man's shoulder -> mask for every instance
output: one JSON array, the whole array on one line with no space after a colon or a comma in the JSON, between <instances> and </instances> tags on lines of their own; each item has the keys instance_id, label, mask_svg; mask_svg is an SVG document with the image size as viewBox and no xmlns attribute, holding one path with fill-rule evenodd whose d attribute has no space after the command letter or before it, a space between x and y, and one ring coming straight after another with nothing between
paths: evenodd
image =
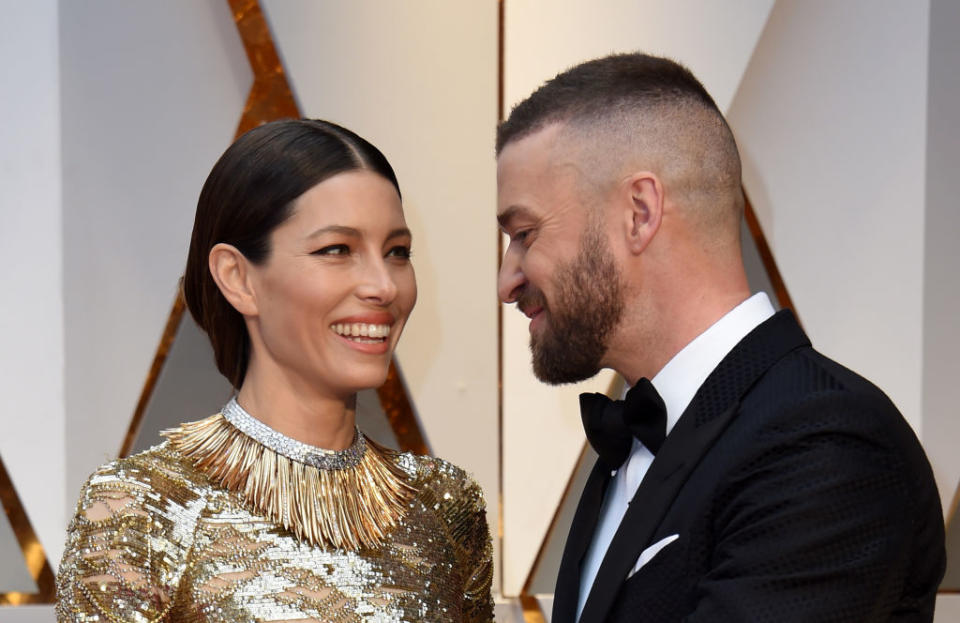
<instances>
[{"instance_id":1,"label":"man's shoulder","mask_svg":"<svg viewBox=\"0 0 960 623\"><path fill-rule=\"evenodd\" d=\"M844 447L851 443L865 444L875 451L909 464L925 473L929 468L925 455L913 429L887 395L871 381L810 347L801 347L789 353L768 370L743 397L740 404L739 425L755 431L754 441L789 443L815 443L824 449Z\"/></svg>"},{"instance_id":2,"label":"man's shoulder","mask_svg":"<svg viewBox=\"0 0 960 623\"><path fill-rule=\"evenodd\" d=\"M900 415L895 405L882 390L866 378L808 346L804 346L790 352L772 366L766 373L761 376L745 396L744 405L764 406L817 403L841 402L849 407L859 405L872 411Z\"/></svg>"}]
</instances>

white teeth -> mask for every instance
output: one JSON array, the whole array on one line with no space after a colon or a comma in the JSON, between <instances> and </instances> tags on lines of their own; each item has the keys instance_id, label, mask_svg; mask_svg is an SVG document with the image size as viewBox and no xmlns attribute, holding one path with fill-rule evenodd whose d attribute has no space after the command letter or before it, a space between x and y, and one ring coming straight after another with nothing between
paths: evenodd
<instances>
[{"instance_id":1,"label":"white teeth","mask_svg":"<svg viewBox=\"0 0 960 623\"><path fill-rule=\"evenodd\" d=\"M350 323L346 324L338 323L330 326L335 333L343 336L352 338L356 341L364 343L377 343L388 337L390 333L390 325L385 325L361 323ZM361 338L371 338L369 339L359 339Z\"/></svg>"}]
</instances>

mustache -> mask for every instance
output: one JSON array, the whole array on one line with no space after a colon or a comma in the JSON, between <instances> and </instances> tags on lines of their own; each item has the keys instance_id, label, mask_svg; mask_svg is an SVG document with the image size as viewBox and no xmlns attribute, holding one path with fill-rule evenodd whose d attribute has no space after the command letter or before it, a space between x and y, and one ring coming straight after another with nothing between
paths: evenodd
<instances>
[{"instance_id":1,"label":"mustache","mask_svg":"<svg viewBox=\"0 0 960 623\"><path fill-rule=\"evenodd\" d=\"M518 298L516 303L521 312L525 312L530 309L534 309L538 308L547 309L547 306L545 298L540 290L528 286L523 291Z\"/></svg>"}]
</instances>

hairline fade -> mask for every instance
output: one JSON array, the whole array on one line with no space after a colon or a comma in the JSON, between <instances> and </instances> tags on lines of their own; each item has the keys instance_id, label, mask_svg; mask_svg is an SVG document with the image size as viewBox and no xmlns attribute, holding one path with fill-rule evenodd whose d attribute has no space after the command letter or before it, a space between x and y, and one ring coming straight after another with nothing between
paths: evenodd
<instances>
[{"instance_id":1,"label":"hairline fade","mask_svg":"<svg viewBox=\"0 0 960 623\"><path fill-rule=\"evenodd\" d=\"M552 123L577 123L600 119L626 110L687 102L696 102L722 116L714 101L704 87L686 67L671 59L638 53L612 55L582 63L564 71L545 83L527 98L515 106L508 117L498 127L496 145L497 155L509 143L527 136Z\"/></svg>"},{"instance_id":2,"label":"hairline fade","mask_svg":"<svg viewBox=\"0 0 960 623\"><path fill-rule=\"evenodd\" d=\"M698 205L702 223L709 228L724 223L739 230L739 218L743 207L740 158L732 132L722 114L705 88L686 67L670 59L639 53L613 55L585 62L558 74L517 105L497 130L496 152L498 157L507 146L555 124L563 126L563 133L569 140L566 149L578 151L590 161L590 172L607 180L593 179L594 186L613 182L626 166L652 170L672 184L672 190L677 198L683 193L691 206Z\"/></svg>"}]
</instances>

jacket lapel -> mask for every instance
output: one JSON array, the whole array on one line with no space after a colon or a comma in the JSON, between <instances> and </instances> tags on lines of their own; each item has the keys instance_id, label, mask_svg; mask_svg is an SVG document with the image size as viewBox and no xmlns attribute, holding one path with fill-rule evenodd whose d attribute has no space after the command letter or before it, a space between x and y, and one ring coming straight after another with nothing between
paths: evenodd
<instances>
[{"instance_id":1,"label":"jacket lapel","mask_svg":"<svg viewBox=\"0 0 960 623\"><path fill-rule=\"evenodd\" d=\"M737 344L710 375L698 391L657 454L631 502L602 562L580 618L581 623L602 622L612 606L622 584L644 548L648 545L666 513L696 465L737 413L740 399L769 368L786 354L799 347L809 346L809 342L790 310L783 310L764 322Z\"/></svg>"},{"instance_id":2,"label":"jacket lapel","mask_svg":"<svg viewBox=\"0 0 960 623\"><path fill-rule=\"evenodd\" d=\"M590 544L597 524L605 490L610 480L610 472L597 461L594 466L583 489L564 548L557 580L551 620L554 623L574 623L579 596L580 580L580 564Z\"/></svg>"}]
</instances>

